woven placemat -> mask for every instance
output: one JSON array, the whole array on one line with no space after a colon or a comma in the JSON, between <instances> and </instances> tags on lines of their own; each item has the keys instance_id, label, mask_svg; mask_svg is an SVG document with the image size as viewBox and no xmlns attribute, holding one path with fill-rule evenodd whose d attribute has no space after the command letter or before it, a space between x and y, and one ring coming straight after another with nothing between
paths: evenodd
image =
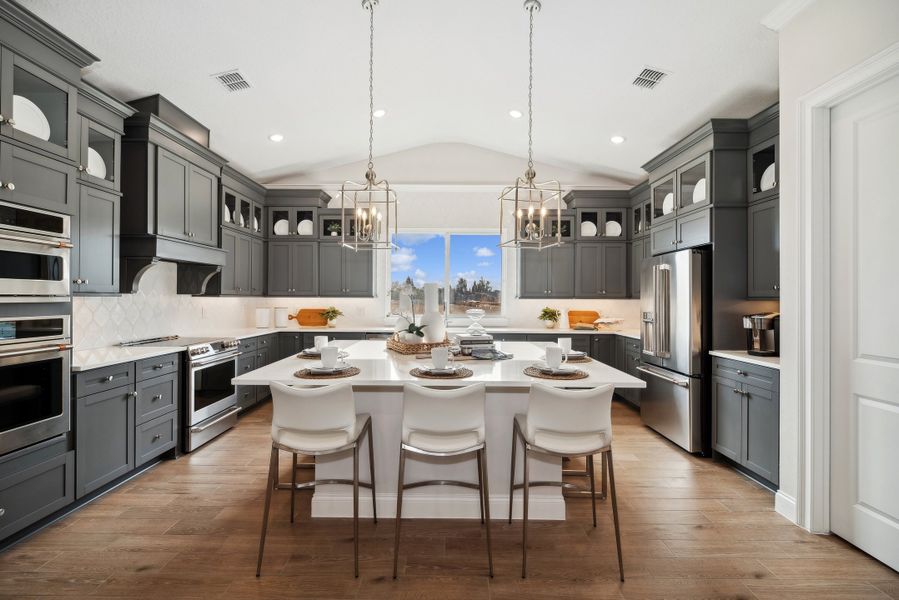
<instances>
[{"instance_id":1,"label":"woven placemat","mask_svg":"<svg viewBox=\"0 0 899 600\"><path fill-rule=\"evenodd\" d=\"M457 368L453 374L433 374L419 368L415 368L410 371L411 375L416 377L430 379L460 379L470 377L474 374L472 370L465 368Z\"/></svg>"},{"instance_id":2,"label":"woven placemat","mask_svg":"<svg viewBox=\"0 0 899 600\"><path fill-rule=\"evenodd\" d=\"M315 374L309 369L303 369L296 371L293 375L298 378L309 379L329 379L346 378L354 376L360 373L360 369L356 367L351 367L346 370L338 373L330 374Z\"/></svg>"},{"instance_id":3,"label":"woven placemat","mask_svg":"<svg viewBox=\"0 0 899 600\"><path fill-rule=\"evenodd\" d=\"M576 380L588 377L586 372L579 370L575 370L574 372L566 374L560 374L556 375L542 372L541 370L532 366L524 369L524 374L529 376L543 379L558 380Z\"/></svg>"}]
</instances>

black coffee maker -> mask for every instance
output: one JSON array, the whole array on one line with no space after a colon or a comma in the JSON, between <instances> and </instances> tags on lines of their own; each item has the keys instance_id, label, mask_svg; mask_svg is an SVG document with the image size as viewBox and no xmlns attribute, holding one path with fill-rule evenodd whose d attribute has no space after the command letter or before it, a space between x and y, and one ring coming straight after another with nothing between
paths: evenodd
<instances>
[{"instance_id":1,"label":"black coffee maker","mask_svg":"<svg viewBox=\"0 0 899 600\"><path fill-rule=\"evenodd\" d=\"M743 316L743 324L747 338L747 350L749 355L774 357L779 356L779 313L766 313L762 314L748 315Z\"/></svg>"}]
</instances>

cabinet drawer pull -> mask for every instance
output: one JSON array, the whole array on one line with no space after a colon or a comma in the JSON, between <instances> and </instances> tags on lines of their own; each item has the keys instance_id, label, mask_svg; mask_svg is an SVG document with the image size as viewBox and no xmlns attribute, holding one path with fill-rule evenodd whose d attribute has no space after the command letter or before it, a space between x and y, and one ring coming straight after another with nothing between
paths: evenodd
<instances>
[{"instance_id":1,"label":"cabinet drawer pull","mask_svg":"<svg viewBox=\"0 0 899 600\"><path fill-rule=\"evenodd\" d=\"M165 365L160 363L153 366L154 371L155 370L159 370L163 369Z\"/></svg>"},{"instance_id":2,"label":"cabinet drawer pull","mask_svg":"<svg viewBox=\"0 0 899 600\"><path fill-rule=\"evenodd\" d=\"M104 378L105 383L106 382L112 382L115 376L111 375Z\"/></svg>"},{"instance_id":3,"label":"cabinet drawer pull","mask_svg":"<svg viewBox=\"0 0 899 600\"><path fill-rule=\"evenodd\" d=\"M7 189L11 191L15 191L15 186L12 182L9 182L5 183L0 183L0 189Z\"/></svg>"},{"instance_id":4,"label":"cabinet drawer pull","mask_svg":"<svg viewBox=\"0 0 899 600\"><path fill-rule=\"evenodd\" d=\"M163 396L162 394L156 394L158 395L154 395L151 399L151 402L155 402L161 400L162 400Z\"/></svg>"},{"instance_id":5,"label":"cabinet drawer pull","mask_svg":"<svg viewBox=\"0 0 899 600\"><path fill-rule=\"evenodd\" d=\"M162 435L157 433L157 434L154 435L152 439L152 442L156 442L157 440L161 439Z\"/></svg>"},{"instance_id":6,"label":"cabinet drawer pull","mask_svg":"<svg viewBox=\"0 0 899 600\"><path fill-rule=\"evenodd\" d=\"M739 369L735 372L739 375L745 375L745 372Z\"/></svg>"}]
</instances>

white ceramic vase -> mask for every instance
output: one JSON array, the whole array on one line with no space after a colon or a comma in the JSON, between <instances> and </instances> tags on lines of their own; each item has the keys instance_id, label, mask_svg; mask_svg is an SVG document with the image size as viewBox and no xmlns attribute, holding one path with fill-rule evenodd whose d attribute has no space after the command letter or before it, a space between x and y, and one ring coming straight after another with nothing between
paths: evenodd
<instances>
[{"instance_id":1,"label":"white ceramic vase","mask_svg":"<svg viewBox=\"0 0 899 600\"><path fill-rule=\"evenodd\" d=\"M547 329L551 329L555 327L557 323L556 321L547 320L543 320L544 324Z\"/></svg>"},{"instance_id":2,"label":"white ceramic vase","mask_svg":"<svg viewBox=\"0 0 899 600\"><path fill-rule=\"evenodd\" d=\"M443 316L439 313L438 300L439 285L435 283L426 283L424 286L424 312L421 318L420 324L424 327L423 332L424 334L423 343L438 343L443 341L445 337L445 324Z\"/></svg>"}]
</instances>

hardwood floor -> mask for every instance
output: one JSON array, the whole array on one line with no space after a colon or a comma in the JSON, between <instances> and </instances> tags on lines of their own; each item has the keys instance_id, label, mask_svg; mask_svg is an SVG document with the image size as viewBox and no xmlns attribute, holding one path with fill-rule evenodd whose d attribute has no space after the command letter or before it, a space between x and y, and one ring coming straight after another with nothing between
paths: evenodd
<instances>
[{"instance_id":1,"label":"hardwood floor","mask_svg":"<svg viewBox=\"0 0 899 600\"><path fill-rule=\"evenodd\" d=\"M588 499L569 499L566 522L532 522L529 534L529 579L520 579L520 522L494 521L495 579L487 579L483 530L476 521L408 521L404 523L399 580L391 580L393 520L360 523L360 579L352 577L352 526L350 520L309 520L309 493L300 494L298 522L290 526L287 492L275 493L262 577L254 577L255 563L269 451L270 404L245 416L236 429L191 455L162 464L0 555L0 598L73 597L192 599L307 598L491 599L646 598L793 598L836 599L899 598L899 575L835 537L809 535L773 512L773 496L722 465L688 455L641 425L637 411L618 403L614 404L615 452L626 582L618 583L610 505L601 501L598 528L591 527Z\"/></svg>"}]
</instances>

